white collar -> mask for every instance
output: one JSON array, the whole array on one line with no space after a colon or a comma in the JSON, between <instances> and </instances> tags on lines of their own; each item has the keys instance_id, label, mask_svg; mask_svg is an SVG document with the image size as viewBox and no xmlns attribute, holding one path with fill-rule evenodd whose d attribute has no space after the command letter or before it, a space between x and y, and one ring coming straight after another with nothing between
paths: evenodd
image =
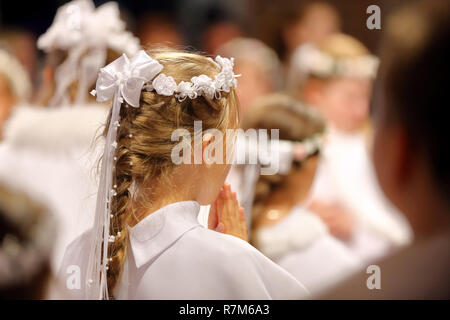
<instances>
[{"instance_id":1,"label":"white collar","mask_svg":"<svg viewBox=\"0 0 450 320\"><path fill-rule=\"evenodd\" d=\"M149 215L132 228L129 228L129 233L130 245L137 268L141 267L166 249L177 240L186 232L194 228L201 226L197 219L200 208L199 202L193 201L184 201L182 202L176 202L159 209Z\"/></svg>"}]
</instances>

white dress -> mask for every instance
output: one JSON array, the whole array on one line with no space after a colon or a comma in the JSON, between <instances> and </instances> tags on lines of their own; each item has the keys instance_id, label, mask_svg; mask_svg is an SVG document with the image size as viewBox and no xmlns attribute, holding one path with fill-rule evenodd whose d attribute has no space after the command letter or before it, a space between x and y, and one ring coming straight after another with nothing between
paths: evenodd
<instances>
[{"instance_id":1,"label":"white dress","mask_svg":"<svg viewBox=\"0 0 450 320\"><path fill-rule=\"evenodd\" d=\"M97 186L95 166L103 148L102 141L95 145L94 137L102 132L98 130L106 120L108 109L98 104L90 104L53 108L30 106L17 106L5 125L4 138L0 143L0 180L15 188L22 190L40 202L44 203L54 215L58 226L51 259L51 266L54 271L59 270L63 255L68 244L92 226L95 209Z\"/></svg>"},{"instance_id":2,"label":"white dress","mask_svg":"<svg viewBox=\"0 0 450 320\"><path fill-rule=\"evenodd\" d=\"M292 276L263 255L248 243L236 237L215 232L200 225L197 218L201 206L196 201L186 201L171 204L154 212L129 229L129 244L120 282L114 293L115 298L120 299L279 299L308 298L309 291ZM70 275L70 266L79 266L81 271L81 288L69 290L67 294L75 298L82 298L90 248L90 233L87 232L72 243L67 249L60 273L60 279L64 282Z\"/></svg>"},{"instance_id":3,"label":"white dress","mask_svg":"<svg viewBox=\"0 0 450 320\"><path fill-rule=\"evenodd\" d=\"M326 138L326 142L322 150L320 160L310 196L311 199L330 204L337 203L344 207L356 218L357 226L351 240L345 243L350 249L364 260L368 262L381 258L393 249L410 243L412 239L412 233L408 223L404 216L389 204L379 187L369 155L365 137L363 133L347 134L334 129L330 128Z\"/></svg>"},{"instance_id":4,"label":"white dress","mask_svg":"<svg viewBox=\"0 0 450 320\"><path fill-rule=\"evenodd\" d=\"M261 228L256 236L262 252L290 273L308 288L313 295L317 295L335 285L362 268L362 262L359 257L340 242L329 234L326 226L316 214L312 214L301 206L294 206L289 214L273 225Z\"/></svg>"}]
</instances>

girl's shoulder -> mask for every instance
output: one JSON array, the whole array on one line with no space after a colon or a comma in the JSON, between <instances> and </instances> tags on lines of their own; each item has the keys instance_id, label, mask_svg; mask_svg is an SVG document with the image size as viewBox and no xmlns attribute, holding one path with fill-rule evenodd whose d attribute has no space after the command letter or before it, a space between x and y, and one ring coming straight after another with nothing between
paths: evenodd
<instances>
[{"instance_id":1,"label":"girl's shoulder","mask_svg":"<svg viewBox=\"0 0 450 320\"><path fill-rule=\"evenodd\" d=\"M289 273L264 255L254 247L247 242L239 238L202 227L193 229L185 235L185 241L190 243L205 260L209 261L209 266L218 269L222 277L227 278L230 283L236 282L240 286L246 286L267 292L270 298L277 299L300 298L309 296L308 290Z\"/></svg>"}]
</instances>

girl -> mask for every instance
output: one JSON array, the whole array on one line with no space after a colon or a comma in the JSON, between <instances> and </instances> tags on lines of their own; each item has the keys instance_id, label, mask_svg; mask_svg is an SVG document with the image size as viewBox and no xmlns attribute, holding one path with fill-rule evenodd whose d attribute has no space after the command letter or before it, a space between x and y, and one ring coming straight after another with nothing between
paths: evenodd
<instances>
[{"instance_id":1,"label":"girl","mask_svg":"<svg viewBox=\"0 0 450 320\"><path fill-rule=\"evenodd\" d=\"M375 179L373 170L368 157L367 139L370 127L368 120L369 99L372 85L372 80L376 73L377 61L359 41L347 35L338 34L328 37L319 47L308 45L299 48L293 56L290 84L293 94L319 110L325 118L327 128L326 139L314 184L312 190L310 210L318 214L328 226L331 232L362 258L370 261L386 254L390 249L409 243L411 235L408 224L402 216L389 205L381 193Z\"/></svg>"},{"instance_id":2,"label":"girl","mask_svg":"<svg viewBox=\"0 0 450 320\"><path fill-rule=\"evenodd\" d=\"M315 294L333 285L360 267L360 262L356 255L329 234L326 226L318 217L307 210L309 191L314 178L318 162L318 154L320 150L320 140L316 136L322 134L324 129L324 124L321 117L312 109L283 94L278 94L267 97L252 109L247 119L246 126L259 129L279 129L280 138L292 142L302 143L304 151L302 161L294 160L288 173L269 176L263 174L257 181L253 214L253 230L251 234L252 242L265 254L292 274L300 281L307 286L311 293Z\"/></svg>"},{"instance_id":3,"label":"girl","mask_svg":"<svg viewBox=\"0 0 450 320\"><path fill-rule=\"evenodd\" d=\"M193 164L190 148L201 148L203 156L216 140L217 135L203 134L212 130L224 133L226 129L235 129L239 126L238 102L234 88L236 84L232 61L218 56L215 61L197 54L163 50L146 53L142 50L130 62L124 56L101 70L97 82L96 97L101 101L113 98L113 105L105 132L106 141L94 228L74 241L67 250L61 272L66 274L68 266L79 265L82 277L81 288L72 290L76 297L130 299L259 299L305 297L307 290L290 275L241 239L213 231L201 226L196 219L201 206L213 203L230 168L229 164L210 163L206 154L201 164ZM226 186L214 206L221 222L216 229L227 232L231 231L224 215L242 216L233 195ZM188 138L200 134L202 144L193 146L190 139L182 153L185 162L175 165L171 155L178 142L171 138L175 129L181 129ZM202 130L194 133L195 121L202 121ZM245 238L245 228L238 228L238 232L230 232ZM245 220L241 217L239 223L245 226ZM227 141L222 146L226 149Z\"/></svg>"}]
</instances>

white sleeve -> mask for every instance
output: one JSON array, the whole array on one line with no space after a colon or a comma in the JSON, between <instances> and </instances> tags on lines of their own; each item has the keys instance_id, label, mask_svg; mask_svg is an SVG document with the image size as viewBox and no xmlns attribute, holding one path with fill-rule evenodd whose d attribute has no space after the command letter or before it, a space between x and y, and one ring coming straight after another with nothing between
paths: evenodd
<instances>
[{"instance_id":1,"label":"white sleeve","mask_svg":"<svg viewBox=\"0 0 450 320\"><path fill-rule=\"evenodd\" d=\"M232 274L227 275L227 286L239 288L239 290L233 290L236 294L235 299L305 299L311 297L308 289L289 273L249 244L242 240L231 236L226 237L230 237L230 241L235 242L238 246L226 249L230 258L222 262L222 269L229 270Z\"/></svg>"}]
</instances>

